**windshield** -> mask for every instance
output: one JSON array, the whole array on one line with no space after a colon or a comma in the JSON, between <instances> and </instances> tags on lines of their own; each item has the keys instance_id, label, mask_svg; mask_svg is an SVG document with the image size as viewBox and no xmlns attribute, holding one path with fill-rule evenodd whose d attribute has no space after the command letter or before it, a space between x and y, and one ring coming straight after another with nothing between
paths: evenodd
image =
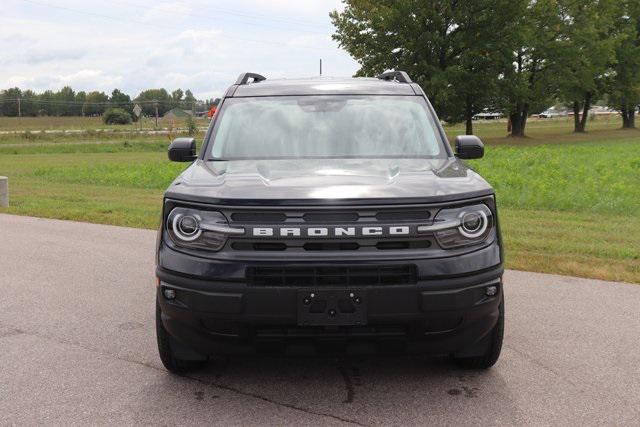
<instances>
[{"instance_id":1,"label":"windshield","mask_svg":"<svg viewBox=\"0 0 640 427\"><path fill-rule=\"evenodd\" d=\"M224 102L209 145L211 159L349 158L386 158L390 157L407 158L443 158L447 156L431 115L423 98L418 96L281 96L275 97L231 98Z\"/></svg>"}]
</instances>

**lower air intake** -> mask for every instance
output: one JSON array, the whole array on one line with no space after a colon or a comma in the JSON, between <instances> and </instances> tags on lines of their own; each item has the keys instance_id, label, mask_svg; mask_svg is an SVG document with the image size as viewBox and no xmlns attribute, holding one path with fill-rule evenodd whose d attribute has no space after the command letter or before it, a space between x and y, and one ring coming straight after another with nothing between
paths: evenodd
<instances>
[{"instance_id":1,"label":"lower air intake","mask_svg":"<svg viewBox=\"0 0 640 427\"><path fill-rule=\"evenodd\" d=\"M253 267L247 269L247 280L250 285L259 286L362 286L415 284L417 280L416 265L405 265L403 266L362 266L332 267L328 266L306 267Z\"/></svg>"}]
</instances>

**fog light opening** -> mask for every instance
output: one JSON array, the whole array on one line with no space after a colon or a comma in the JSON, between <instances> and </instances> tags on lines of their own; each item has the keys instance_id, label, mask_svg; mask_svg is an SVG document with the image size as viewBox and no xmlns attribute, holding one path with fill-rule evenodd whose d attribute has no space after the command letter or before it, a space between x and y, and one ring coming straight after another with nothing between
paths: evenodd
<instances>
[{"instance_id":1,"label":"fog light opening","mask_svg":"<svg viewBox=\"0 0 640 427\"><path fill-rule=\"evenodd\" d=\"M498 287L496 286L488 286L487 288L486 286L485 292L486 296L490 296L491 297L497 295L498 291Z\"/></svg>"},{"instance_id":2,"label":"fog light opening","mask_svg":"<svg viewBox=\"0 0 640 427\"><path fill-rule=\"evenodd\" d=\"M169 300L173 300L176 298L176 294L175 290L167 288L164 288L163 290L163 294L166 299Z\"/></svg>"}]
</instances>

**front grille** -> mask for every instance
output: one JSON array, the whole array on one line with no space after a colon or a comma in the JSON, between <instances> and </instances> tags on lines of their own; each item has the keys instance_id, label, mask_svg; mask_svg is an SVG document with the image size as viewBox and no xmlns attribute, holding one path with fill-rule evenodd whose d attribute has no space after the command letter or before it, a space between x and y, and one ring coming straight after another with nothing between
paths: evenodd
<instances>
[{"instance_id":1,"label":"front grille","mask_svg":"<svg viewBox=\"0 0 640 427\"><path fill-rule=\"evenodd\" d=\"M348 207L342 208L330 207L326 209L318 208L304 208L274 207L254 209L250 208L234 208L224 212L232 226L243 227L248 230L247 235L230 237L226 249L246 254L259 252L324 253L332 252L336 253L355 252L369 254L396 251L423 250L436 247L433 235L418 235L415 231L418 225L430 223L439 208L431 206L414 206L395 206ZM364 236L360 235L339 237L332 235L311 238L301 236L293 237L289 235L280 237L276 234L266 237L259 237L251 234L250 230L256 227L274 228L272 233L278 233L279 228L300 229L307 227L352 227L359 231L364 227L381 227L387 230L389 226L410 227L411 235Z\"/></svg>"},{"instance_id":2,"label":"front grille","mask_svg":"<svg viewBox=\"0 0 640 427\"><path fill-rule=\"evenodd\" d=\"M415 265L403 265L399 266L345 266L341 267L323 266L301 267L251 267L247 269L247 280L249 285L260 286L346 286L400 285L413 284L417 283L417 274Z\"/></svg>"}]
</instances>

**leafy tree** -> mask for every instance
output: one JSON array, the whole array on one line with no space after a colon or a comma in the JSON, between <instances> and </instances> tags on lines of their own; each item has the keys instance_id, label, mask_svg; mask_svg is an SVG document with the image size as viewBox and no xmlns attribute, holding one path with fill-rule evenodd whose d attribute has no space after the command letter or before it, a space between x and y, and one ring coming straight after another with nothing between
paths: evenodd
<instances>
[{"instance_id":1,"label":"leafy tree","mask_svg":"<svg viewBox=\"0 0 640 427\"><path fill-rule=\"evenodd\" d=\"M132 114L133 107L130 96L124 93L118 89L114 89L109 99L109 103L115 108L119 108L124 110Z\"/></svg>"},{"instance_id":2,"label":"leafy tree","mask_svg":"<svg viewBox=\"0 0 640 427\"><path fill-rule=\"evenodd\" d=\"M26 90L22 92L21 100L21 110L22 116L29 116L33 117L38 115L39 106L38 101L38 95L34 91L30 90Z\"/></svg>"},{"instance_id":3,"label":"leafy tree","mask_svg":"<svg viewBox=\"0 0 640 427\"><path fill-rule=\"evenodd\" d=\"M103 92L96 91L92 91L87 94L84 106L84 110L85 114L92 115L102 115L108 106L109 97Z\"/></svg>"},{"instance_id":4,"label":"leafy tree","mask_svg":"<svg viewBox=\"0 0 640 427\"><path fill-rule=\"evenodd\" d=\"M55 116L59 115L59 107L56 101L54 92L50 90L45 90L39 97L39 115Z\"/></svg>"},{"instance_id":5,"label":"leafy tree","mask_svg":"<svg viewBox=\"0 0 640 427\"><path fill-rule=\"evenodd\" d=\"M54 94L54 99L57 106L57 115L65 116L69 116L78 115L78 110L75 104L75 93L71 87L65 85L61 90Z\"/></svg>"},{"instance_id":6,"label":"leafy tree","mask_svg":"<svg viewBox=\"0 0 640 427\"><path fill-rule=\"evenodd\" d=\"M145 115L155 116L157 107L159 116L161 116L171 109L172 102L172 98L164 88L159 89L150 89L142 91L136 98L135 101L140 104Z\"/></svg>"},{"instance_id":7,"label":"leafy tree","mask_svg":"<svg viewBox=\"0 0 640 427\"><path fill-rule=\"evenodd\" d=\"M175 90L174 90L171 95L172 99L172 105L174 108L180 105L184 95L184 92L179 88Z\"/></svg>"},{"instance_id":8,"label":"leafy tree","mask_svg":"<svg viewBox=\"0 0 640 427\"><path fill-rule=\"evenodd\" d=\"M522 0L490 0L464 1L436 0L428 2L417 0L346 0L344 12L333 11L330 16L337 32L332 37L362 65L357 76L375 75L389 69L401 69L407 71L415 81L423 87L441 116L446 120L456 122L465 119L467 123L467 134L472 132L472 116L490 104L494 99L500 75L515 46L518 16L526 2Z\"/></svg>"},{"instance_id":9,"label":"leafy tree","mask_svg":"<svg viewBox=\"0 0 640 427\"><path fill-rule=\"evenodd\" d=\"M85 113L84 109L87 95L85 91L80 91L76 93L75 100L76 106L78 106L80 110L79 115L83 116L86 114Z\"/></svg>"},{"instance_id":10,"label":"leafy tree","mask_svg":"<svg viewBox=\"0 0 640 427\"><path fill-rule=\"evenodd\" d=\"M616 49L615 54L616 59L608 89L610 106L620 110L623 122L623 128L635 128L635 116L638 104L640 104L640 3L633 0L624 0L621 4L621 8L616 24L620 31L620 42Z\"/></svg>"},{"instance_id":11,"label":"leafy tree","mask_svg":"<svg viewBox=\"0 0 640 427\"><path fill-rule=\"evenodd\" d=\"M531 0L518 19L516 34L518 46L513 52L501 79L499 92L502 109L508 114L511 137L525 137L527 120L531 113L544 109L557 94L558 66L562 53L562 32L561 19L557 0Z\"/></svg>"},{"instance_id":12,"label":"leafy tree","mask_svg":"<svg viewBox=\"0 0 640 427\"><path fill-rule=\"evenodd\" d=\"M563 57L557 63L565 68L560 74L559 82L561 98L569 102L574 112L574 132L584 132L586 128L588 113L594 101L604 94L607 84L607 79L612 65L615 61L616 50L620 39L616 33L615 18L619 9L618 0L557 0L561 7L560 14L562 19L563 47Z\"/></svg>"},{"instance_id":13,"label":"leafy tree","mask_svg":"<svg viewBox=\"0 0 640 427\"><path fill-rule=\"evenodd\" d=\"M187 89L185 93L184 102L183 101L184 107L185 109L189 109L193 110L195 109L195 105L197 101L195 97L192 92L188 89Z\"/></svg>"},{"instance_id":14,"label":"leafy tree","mask_svg":"<svg viewBox=\"0 0 640 427\"><path fill-rule=\"evenodd\" d=\"M17 99L22 96L22 92L19 88L15 87L3 91L0 95L0 113L5 116L14 117L18 116L18 104Z\"/></svg>"}]
</instances>

